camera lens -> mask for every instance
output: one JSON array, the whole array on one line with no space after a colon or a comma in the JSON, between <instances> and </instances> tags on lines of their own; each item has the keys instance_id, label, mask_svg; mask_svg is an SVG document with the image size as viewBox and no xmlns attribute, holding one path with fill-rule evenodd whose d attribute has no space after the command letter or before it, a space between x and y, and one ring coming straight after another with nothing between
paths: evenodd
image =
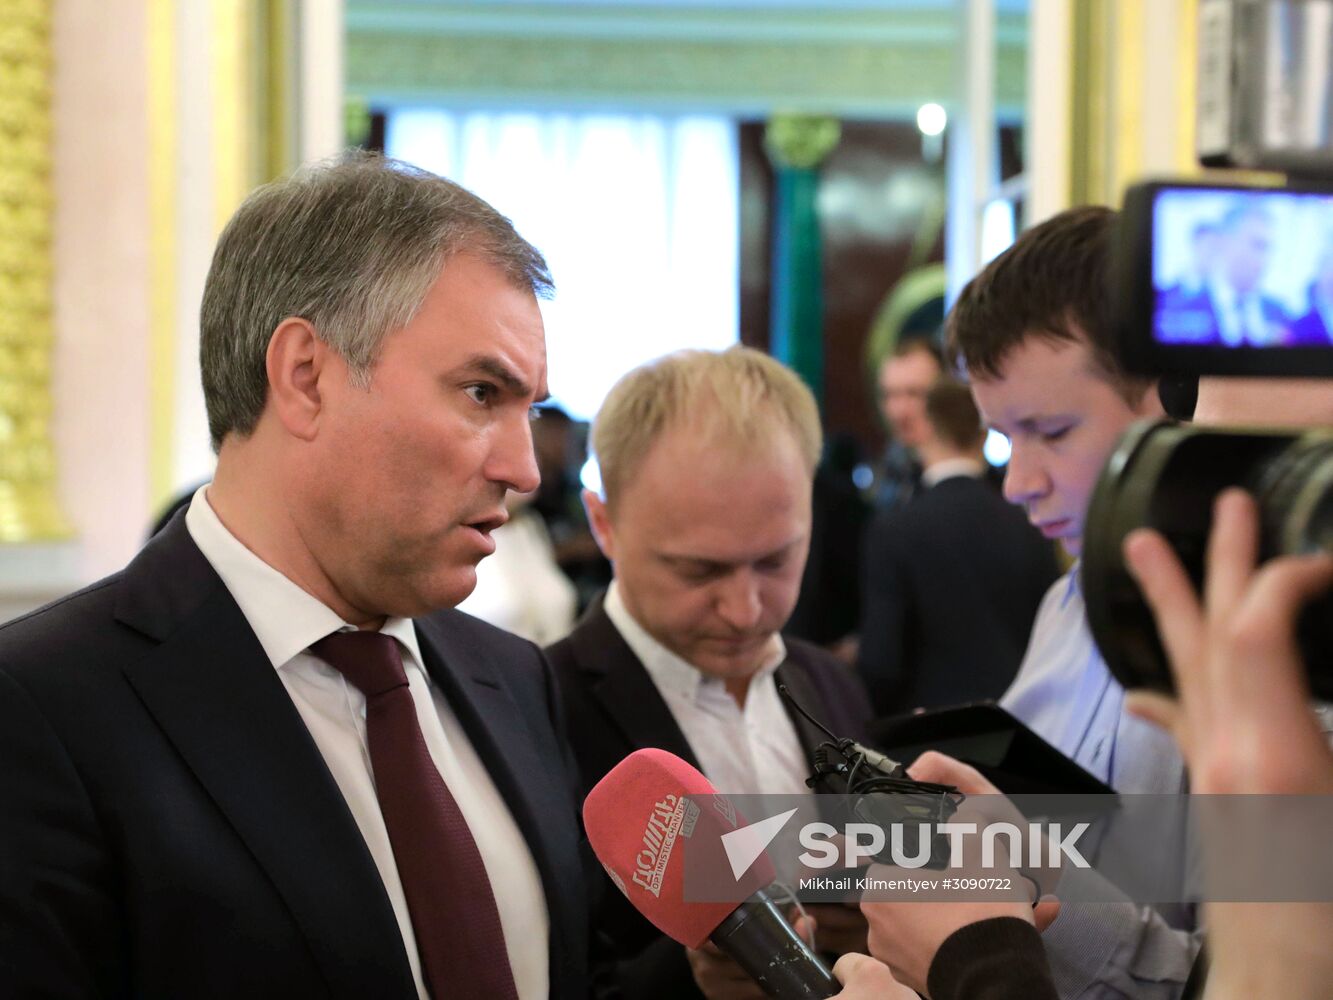
<instances>
[{"instance_id":1,"label":"camera lens","mask_svg":"<svg viewBox=\"0 0 1333 1000\"><path fill-rule=\"evenodd\" d=\"M1124 536L1140 526L1154 527L1166 537L1196 585L1201 586L1214 497L1225 488L1239 485L1257 498L1261 520L1260 558L1333 550L1333 433L1325 430L1283 433L1269 430L1210 429L1161 422L1137 425L1120 440L1095 489L1086 521L1081 579L1092 634L1112 674L1127 688L1149 688L1171 693L1175 687L1151 614L1122 560ZM1308 607L1299 624L1299 639L1315 696L1333 700L1333 595L1325 595Z\"/></svg>"},{"instance_id":2,"label":"camera lens","mask_svg":"<svg viewBox=\"0 0 1333 1000\"><path fill-rule=\"evenodd\" d=\"M1325 431L1305 433L1261 468L1254 492L1260 503L1263 533L1261 551L1264 558L1280 555L1333 551L1333 435Z\"/></svg>"}]
</instances>

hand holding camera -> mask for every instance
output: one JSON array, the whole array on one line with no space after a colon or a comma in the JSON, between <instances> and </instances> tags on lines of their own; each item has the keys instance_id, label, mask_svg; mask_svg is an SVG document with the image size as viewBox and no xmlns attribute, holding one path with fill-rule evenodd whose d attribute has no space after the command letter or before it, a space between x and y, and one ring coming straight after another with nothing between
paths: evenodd
<instances>
[{"instance_id":1,"label":"hand holding camera","mask_svg":"<svg viewBox=\"0 0 1333 1000\"><path fill-rule=\"evenodd\" d=\"M1237 489L1218 496L1207 556L1203 601L1164 537L1148 528L1132 533L1125 542L1125 559L1147 599L1175 673L1179 700L1144 691L1131 692L1133 711L1171 730L1189 763L1194 793L1333 794L1333 756L1312 712L1305 667L1295 637L1298 612L1333 584L1333 554L1279 557L1256 569L1259 529L1256 502Z\"/></svg>"},{"instance_id":2,"label":"hand holding camera","mask_svg":"<svg viewBox=\"0 0 1333 1000\"><path fill-rule=\"evenodd\" d=\"M1326 553L1275 559L1256 569L1259 531L1257 504L1240 490L1230 490L1218 496L1208 550L1202 602L1173 550L1162 536L1148 528L1132 533L1124 544L1126 563L1144 591L1175 674L1178 701L1145 690L1130 693L1132 710L1172 730L1190 766L1196 793L1333 794L1333 754L1311 711L1306 670L1296 640L1296 620L1301 609L1333 584L1333 557ZM1206 909L1214 961L1209 998L1238 998L1260 995L1319 996L1333 978L1333 960L1326 945L1333 939L1333 903L1213 903Z\"/></svg>"}]
</instances>

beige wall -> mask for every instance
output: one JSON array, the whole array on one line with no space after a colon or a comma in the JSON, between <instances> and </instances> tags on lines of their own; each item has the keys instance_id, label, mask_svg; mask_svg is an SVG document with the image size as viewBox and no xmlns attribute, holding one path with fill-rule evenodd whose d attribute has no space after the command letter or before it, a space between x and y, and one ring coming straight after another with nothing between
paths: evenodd
<instances>
[{"instance_id":1,"label":"beige wall","mask_svg":"<svg viewBox=\"0 0 1333 1000\"><path fill-rule=\"evenodd\" d=\"M293 150L302 162L333 154L342 142L342 5L340 0L301 0L291 9L248 0L61 0L53 3L54 288L53 431L61 502L77 536L67 545L0 548L0 615L116 571L134 555L163 502L212 473L197 362L198 303L217 231L254 182L254 153L273 102L291 98L298 131ZM267 55L254 43L264 18L284 9L300 30L271 38L300 77L290 98L256 90L256 67Z\"/></svg>"},{"instance_id":2,"label":"beige wall","mask_svg":"<svg viewBox=\"0 0 1333 1000\"><path fill-rule=\"evenodd\" d=\"M77 533L77 573L86 582L118 568L136 551L149 515L149 390L149 259L147 70L145 4L139 0L62 0L54 5L55 286L54 431L63 508Z\"/></svg>"}]
</instances>

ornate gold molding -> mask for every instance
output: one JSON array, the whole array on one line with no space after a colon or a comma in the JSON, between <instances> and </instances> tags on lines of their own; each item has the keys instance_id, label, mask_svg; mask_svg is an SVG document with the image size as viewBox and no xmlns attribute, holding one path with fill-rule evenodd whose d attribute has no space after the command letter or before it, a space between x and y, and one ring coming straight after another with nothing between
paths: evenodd
<instances>
[{"instance_id":1,"label":"ornate gold molding","mask_svg":"<svg viewBox=\"0 0 1333 1000\"><path fill-rule=\"evenodd\" d=\"M376 106L386 103L476 102L547 107L648 107L701 109L763 115L778 110L878 117L914 113L921 102L941 100L955 90L956 37L950 35L917 44L844 40L771 41L763 39L621 38L574 34L548 37L493 34L446 35L386 30L358 30L353 26L347 36L346 88ZM1021 110L1026 96L1026 44L1015 40L1002 45L997 53L997 106Z\"/></svg>"},{"instance_id":2,"label":"ornate gold molding","mask_svg":"<svg viewBox=\"0 0 1333 1000\"><path fill-rule=\"evenodd\" d=\"M51 133L51 0L0 0L0 542L23 542L64 538L71 533L56 501L56 464L51 434L52 280L52 229L53 199Z\"/></svg>"}]
</instances>

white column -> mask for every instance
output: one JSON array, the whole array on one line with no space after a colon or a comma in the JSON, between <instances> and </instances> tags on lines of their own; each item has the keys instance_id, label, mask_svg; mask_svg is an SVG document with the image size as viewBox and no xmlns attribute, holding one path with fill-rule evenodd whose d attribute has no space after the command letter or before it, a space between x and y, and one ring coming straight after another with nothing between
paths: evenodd
<instances>
[{"instance_id":1,"label":"white column","mask_svg":"<svg viewBox=\"0 0 1333 1000\"><path fill-rule=\"evenodd\" d=\"M994 105L995 66L995 0L965 0L960 6L960 60L956 74L958 81L958 106L948 134L949 148L947 170L948 221L946 243L947 300L950 304L978 269L981 261L980 241L982 212L995 187L994 167L996 136Z\"/></svg>"},{"instance_id":2,"label":"white column","mask_svg":"<svg viewBox=\"0 0 1333 1000\"><path fill-rule=\"evenodd\" d=\"M344 8L342 0L302 0L299 9L297 32L298 84L297 90L298 160L303 164L336 155L344 148Z\"/></svg>"},{"instance_id":3,"label":"white column","mask_svg":"<svg viewBox=\"0 0 1333 1000\"><path fill-rule=\"evenodd\" d=\"M211 477L214 462L207 431L207 422L199 371L199 306L216 236L216 155L212 112L215 101L213 73L213 12L211 3L184 3L176 6L176 59L178 92L176 130L177 196L175 226L176 276L176 323L174 375L175 415L172 428L173 492L178 492Z\"/></svg>"},{"instance_id":4,"label":"white column","mask_svg":"<svg viewBox=\"0 0 1333 1000\"><path fill-rule=\"evenodd\" d=\"M1025 172L1028 179L1024 226L1034 225L1069 207L1071 104L1072 0L1031 0L1029 23Z\"/></svg>"},{"instance_id":5,"label":"white column","mask_svg":"<svg viewBox=\"0 0 1333 1000\"><path fill-rule=\"evenodd\" d=\"M149 524L149 224L146 14L143 2L106 3L102 0L64 0L54 4L54 294L55 318L53 434L57 449L62 505L79 536L74 554L51 553L28 573L48 577L42 586L64 591L119 569L136 551Z\"/></svg>"},{"instance_id":6,"label":"white column","mask_svg":"<svg viewBox=\"0 0 1333 1000\"><path fill-rule=\"evenodd\" d=\"M1138 179L1168 175L1183 168L1177 153L1181 106L1179 90L1182 77L1182 20L1189 15L1180 2L1146 4L1145 15L1139 23L1144 56L1141 113L1139 117L1142 130L1141 163L1137 165L1143 176Z\"/></svg>"}]
</instances>

